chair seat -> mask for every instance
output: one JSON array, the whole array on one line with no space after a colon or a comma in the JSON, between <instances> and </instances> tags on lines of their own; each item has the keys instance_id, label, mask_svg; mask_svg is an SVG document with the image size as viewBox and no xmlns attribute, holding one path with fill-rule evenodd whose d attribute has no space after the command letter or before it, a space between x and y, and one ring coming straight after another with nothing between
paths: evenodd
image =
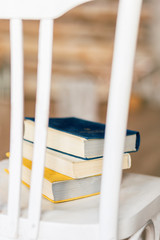
<instances>
[{"instance_id":1,"label":"chair seat","mask_svg":"<svg viewBox=\"0 0 160 240\"><path fill-rule=\"evenodd\" d=\"M42 201L42 212L40 226L39 239L53 239L53 236L59 240L64 239L64 232L67 239L75 239L75 231L76 233L76 239L98 239L98 228L99 230L98 220L99 196L95 196L91 197L64 203L54 204L43 198ZM124 174L122 181L120 196L119 228L119 239L124 239L130 236L139 229L160 210L160 178L136 174ZM3 170L8 167L8 160L4 160L0 162L0 212L3 214L0 217L0 232L3 227L3 225L7 219L5 215L7 210L8 180L8 174ZM22 184L20 230L20 235L26 234L28 221L27 220L28 199L29 195L29 189ZM2 219L3 223L1 225Z\"/></svg>"}]
</instances>

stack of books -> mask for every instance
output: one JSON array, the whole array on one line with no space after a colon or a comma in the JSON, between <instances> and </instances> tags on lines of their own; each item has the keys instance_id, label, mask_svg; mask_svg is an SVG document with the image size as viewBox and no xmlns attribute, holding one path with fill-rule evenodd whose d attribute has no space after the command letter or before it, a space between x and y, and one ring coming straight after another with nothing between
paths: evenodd
<instances>
[{"instance_id":1,"label":"stack of books","mask_svg":"<svg viewBox=\"0 0 160 240\"><path fill-rule=\"evenodd\" d=\"M100 187L102 168L104 139L105 125L103 124L89 121L72 117L73 118L50 118L49 121L47 141L43 188L42 191L43 196L54 202L62 202L92 196L100 193ZM24 122L23 158L22 181L28 186L30 185L30 181L33 155L34 139L34 131L35 125L34 118L26 118ZM131 158L129 152L138 151L140 140L139 132L127 130L123 160L123 169L131 168Z\"/></svg>"}]
</instances>

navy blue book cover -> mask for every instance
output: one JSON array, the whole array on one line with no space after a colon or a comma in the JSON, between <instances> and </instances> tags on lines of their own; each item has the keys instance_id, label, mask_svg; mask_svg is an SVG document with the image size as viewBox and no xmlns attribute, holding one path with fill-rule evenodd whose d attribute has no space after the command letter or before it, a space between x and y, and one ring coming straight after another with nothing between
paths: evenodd
<instances>
[{"instance_id":1,"label":"navy blue book cover","mask_svg":"<svg viewBox=\"0 0 160 240\"><path fill-rule=\"evenodd\" d=\"M73 117L70 117L66 118L49 118L49 125L47 125L51 128L61 131L74 135L87 139L104 139L105 129L105 124L94 122L77 118ZM138 131L127 130L126 135L135 135L136 133L136 151L138 151L140 144L140 135ZM24 118L26 119L34 121L34 118Z\"/></svg>"}]
</instances>

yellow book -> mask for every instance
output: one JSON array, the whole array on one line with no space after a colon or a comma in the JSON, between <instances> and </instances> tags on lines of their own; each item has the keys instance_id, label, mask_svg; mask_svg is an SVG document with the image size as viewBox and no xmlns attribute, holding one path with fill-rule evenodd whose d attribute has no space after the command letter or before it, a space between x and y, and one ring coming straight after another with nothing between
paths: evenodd
<instances>
[{"instance_id":1,"label":"yellow book","mask_svg":"<svg viewBox=\"0 0 160 240\"><path fill-rule=\"evenodd\" d=\"M44 170L44 178L42 190L42 195L49 200L55 203L63 202L68 201L74 200L99 194L100 193L100 189L101 175L97 175L95 176L78 179L74 179L65 175L64 175L52 170L45 167ZM29 160L25 158L23 158L22 175L22 182L28 187L30 187L31 172L32 166L32 161ZM6 153L7 157L9 157L9 153ZM8 172L8 170L5 171Z\"/></svg>"}]
</instances>

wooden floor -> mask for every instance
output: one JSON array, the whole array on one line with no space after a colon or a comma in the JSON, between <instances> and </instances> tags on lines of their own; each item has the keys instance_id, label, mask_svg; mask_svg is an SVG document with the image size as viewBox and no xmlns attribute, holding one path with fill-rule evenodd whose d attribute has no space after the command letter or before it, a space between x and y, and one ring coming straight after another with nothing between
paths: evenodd
<instances>
[{"instance_id":1,"label":"wooden floor","mask_svg":"<svg viewBox=\"0 0 160 240\"><path fill-rule=\"evenodd\" d=\"M160 108L155 107L151 106L148 104L143 104L139 110L133 111L130 112L128 122L128 129L137 130L140 132L141 138L141 143L139 151L135 153L131 153L132 163L132 168L127 172L132 172L151 175L160 176ZM101 118L103 122L105 118L105 116L104 111L101 111Z\"/></svg>"},{"instance_id":2,"label":"wooden floor","mask_svg":"<svg viewBox=\"0 0 160 240\"><path fill-rule=\"evenodd\" d=\"M141 134L141 144L139 152L131 154L132 160L132 168L128 171L133 172L146 174L160 176L160 109L155 108L150 106L146 104L142 104L144 105L137 111L133 111L129 114L128 129L139 130ZM10 123L9 119L10 115L10 105L8 101L0 101L0 137L1 135L0 142L0 159L3 159L5 157L5 153L9 150L9 133ZM25 106L25 116L34 116L34 106L33 102L26 101ZM105 106L101 106L99 112L99 118L101 122L105 122ZM54 111L54 104L51 104L50 116L56 116L56 113Z\"/></svg>"},{"instance_id":3,"label":"wooden floor","mask_svg":"<svg viewBox=\"0 0 160 240\"><path fill-rule=\"evenodd\" d=\"M130 114L129 118L128 127L129 128L139 130L141 134L141 144L139 152L135 153L132 153L132 167L131 171L138 173L141 173L153 175L160 176L160 109L155 108L150 106L145 105L139 112Z\"/></svg>"}]
</instances>

